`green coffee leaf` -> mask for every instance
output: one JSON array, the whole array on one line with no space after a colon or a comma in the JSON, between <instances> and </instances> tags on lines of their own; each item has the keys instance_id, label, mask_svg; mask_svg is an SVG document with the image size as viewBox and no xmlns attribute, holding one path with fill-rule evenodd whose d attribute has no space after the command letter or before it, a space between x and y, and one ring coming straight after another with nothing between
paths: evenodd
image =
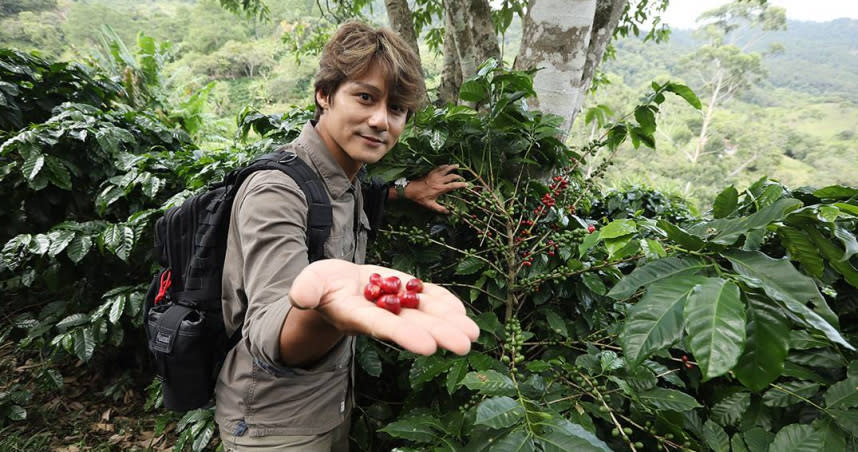
<instances>
[{"instance_id":1,"label":"green coffee leaf","mask_svg":"<svg viewBox=\"0 0 858 452\"><path fill-rule=\"evenodd\" d=\"M478 391L483 394L490 395L515 395L515 385L509 377L494 370L486 370L484 371L467 373L461 383L461 385L465 386L472 390Z\"/></svg>"},{"instance_id":2,"label":"green coffee leaf","mask_svg":"<svg viewBox=\"0 0 858 452\"><path fill-rule=\"evenodd\" d=\"M784 427L778 432L768 449L771 452L823 452L824 439L821 434L809 425L799 424L792 424Z\"/></svg>"},{"instance_id":3,"label":"green coffee leaf","mask_svg":"<svg viewBox=\"0 0 858 452\"><path fill-rule=\"evenodd\" d=\"M704 282L696 286L689 295L684 311L685 328L688 333L688 343L700 367L704 381L724 374L736 364L745 344L746 321L743 303L740 298L738 285L718 278L709 278Z\"/></svg>"},{"instance_id":4,"label":"green coffee leaf","mask_svg":"<svg viewBox=\"0 0 858 452\"><path fill-rule=\"evenodd\" d=\"M734 369L736 376L743 385L755 391L761 391L781 375L789 347L790 325L780 307L774 304L768 299L748 294L746 337L744 350Z\"/></svg>"},{"instance_id":5,"label":"green coffee leaf","mask_svg":"<svg viewBox=\"0 0 858 452\"><path fill-rule=\"evenodd\" d=\"M619 339L626 358L634 367L655 351L666 348L678 340L682 332L683 321L682 317L686 298L696 284L704 282L705 278L698 276L677 276L672 278L661 280L650 285L645 295L629 310L627 318Z\"/></svg>"},{"instance_id":6,"label":"green coffee leaf","mask_svg":"<svg viewBox=\"0 0 858 452\"><path fill-rule=\"evenodd\" d=\"M509 427L521 421L525 413L524 407L518 402L510 397L501 396L484 400L477 408L475 424L482 425L497 429Z\"/></svg>"},{"instance_id":7,"label":"green coffee leaf","mask_svg":"<svg viewBox=\"0 0 858 452\"><path fill-rule=\"evenodd\" d=\"M675 390L662 388L655 388L639 394L640 400L658 410L670 410L680 412L688 411L701 406L693 397L683 392Z\"/></svg>"},{"instance_id":8,"label":"green coffee leaf","mask_svg":"<svg viewBox=\"0 0 858 452\"><path fill-rule=\"evenodd\" d=\"M677 276L684 275L690 275L707 266L705 262L700 259L694 258L687 258L670 257L649 262L645 265L638 267L620 281L608 292L608 296L615 299L623 299L629 297L640 287L646 287L656 282Z\"/></svg>"}]
</instances>

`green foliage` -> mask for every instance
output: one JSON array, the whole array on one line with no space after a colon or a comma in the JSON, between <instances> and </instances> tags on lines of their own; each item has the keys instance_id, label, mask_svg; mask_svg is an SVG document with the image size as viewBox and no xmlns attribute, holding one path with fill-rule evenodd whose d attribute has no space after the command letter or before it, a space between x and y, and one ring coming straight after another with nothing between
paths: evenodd
<instances>
[{"instance_id":1,"label":"green foliage","mask_svg":"<svg viewBox=\"0 0 858 452\"><path fill-rule=\"evenodd\" d=\"M731 185L716 198L711 217L699 217L680 199L638 186L603 194L585 169L600 151L613 155L625 144L654 146L668 93L696 107L699 101L683 84L660 81L622 121L600 121L602 134L582 148L570 148L558 140L560 119L526 108L523 100L532 94L531 73L504 70L491 61L462 86L461 96L472 105L431 107L417 113L396 149L370 171L387 180L421 175L440 163L458 163L470 186L446 196L450 216L390 208L389 223L370 253L374 260L446 285L463 299L483 333L470 355L418 357L365 337L358 341L357 409L352 430L357 449L478 450L835 450L855 446L858 427L855 354L858 190L844 186L793 190L764 178L741 190ZM157 82L161 47L141 36L140 54L110 43L110 60L144 83L105 82L103 74L14 52L0 53L10 86L1 85L7 103L33 118L15 126L15 109L0 110L4 120L0 190L8 217L3 224L2 292L14 316L3 337L22 346L85 362L106 353L146 353L140 338L142 298L154 263L150 248L152 221L163 211L253 156L292 138L311 114L308 108L275 115L246 109L239 115L235 145L211 150L195 146L206 90L181 103L167 101ZM181 417L162 413L156 435L176 421L180 448L203 450L215 435L212 410L198 410ZM28 402L11 391L0 398L1 422L15 422ZM129 86L153 88L136 100L126 95ZM160 394L152 385L147 408L158 410ZM226 138L207 136L209 142L229 142ZM42 88L43 80L61 81Z\"/></svg>"}]
</instances>

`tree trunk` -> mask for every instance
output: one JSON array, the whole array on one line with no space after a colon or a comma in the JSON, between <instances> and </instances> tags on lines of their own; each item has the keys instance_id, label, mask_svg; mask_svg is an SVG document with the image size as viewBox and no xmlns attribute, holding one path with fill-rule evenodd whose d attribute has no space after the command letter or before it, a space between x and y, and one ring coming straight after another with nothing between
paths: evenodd
<instances>
[{"instance_id":1,"label":"tree trunk","mask_svg":"<svg viewBox=\"0 0 858 452\"><path fill-rule=\"evenodd\" d=\"M445 32L445 41L451 34L460 70L460 77L464 80L475 74L479 65L489 58L500 59L500 49L491 16L491 10L488 0L445 0L445 16L450 20Z\"/></svg>"},{"instance_id":2,"label":"tree trunk","mask_svg":"<svg viewBox=\"0 0 858 452\"><path fill-rule=\"evenodd\" d=\"M454 34L448 31L444 34L443 58L443 65L440 84L438 88L438 101L441 105L449 103L453 104L457 103L459 89L463 81L462 77L462 73L457 54ZM446 30L452 30L452 20L450 11L446 9L444 13L445 27Z\"/></svg>"},{"instance_id":3,"label":"tree trunk","mask_svg":"<svg viewBox=\"0 0 858 452\"><path fill-rule=\"evenodd\" d=\"M538 97L531 100L532 106L548 113L557 114L565 119L560 129L567 133L582 105L591 80L627 4L629 0L530 0L523 26L522 42L514 67L518 69L542 68L534 76L534 86Z\"/></svg>"},{"instance_id":4,"label":"tree trunk","mask_svg":"<svg viewBox=\"0 0 858 452\"><path fill-rule=\"evenodd\" d=\"M708 139L708 130L711 122L715 107L719 100L719 96L723 83L723 73L721 68L719 67L712 95L706 109L703 120L698 140L695 151L690 160L692 164L696 164L701 156L706 143Z\"/></svg>"},{"instance_id":5,"label":"tree trunk","mask_svg":"<svg viewBox=\"0 0 858 452\"><path fill-rule=\"evenodd\" d=\"M390 22L391 28L410 44L418 56L420 55L417 37L415 31L414 24L412 18L412 13L408 5L407 0L385 0L385 7Z\"/></svg>"}]
</instances>

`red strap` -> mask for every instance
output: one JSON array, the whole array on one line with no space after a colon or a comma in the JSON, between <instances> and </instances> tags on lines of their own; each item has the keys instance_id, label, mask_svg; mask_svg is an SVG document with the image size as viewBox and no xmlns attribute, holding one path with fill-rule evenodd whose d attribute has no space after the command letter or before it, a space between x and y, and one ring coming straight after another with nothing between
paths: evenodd
<instances>
[{"instance_id":1,"label":"red strap","mask_svg":"<svg viewBox=\"0 0 858 452\"><path fill-rule=\"evenodd\" d=\"M162 273L160 279L160 283L158 292L154 300L154 304L158 304L165 298L167 289L172 285L171 276L171 271L169 269Z\"/></svg>"}]
</instances>

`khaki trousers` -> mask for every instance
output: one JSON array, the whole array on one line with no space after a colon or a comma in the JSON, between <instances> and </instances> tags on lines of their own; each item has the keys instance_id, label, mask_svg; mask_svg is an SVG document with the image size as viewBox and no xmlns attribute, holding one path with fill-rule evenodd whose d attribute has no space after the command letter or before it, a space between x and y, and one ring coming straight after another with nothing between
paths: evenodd
<instances>
[{"instance_id":1,"label":"khaki trousers","mask_svg":"<svg viewBox=\"0 0 858 452\"><path fill-rule=\"evenodd\" d=\"M349 422L345 422L338 427L328 432L317 435L263 436L265 437L236 436L231 433L220 432L220 436L225 452L259 452L263 451L282 452L347 452L349 448L348 434L349 428Z\"/></svg>"}]
</instances>

